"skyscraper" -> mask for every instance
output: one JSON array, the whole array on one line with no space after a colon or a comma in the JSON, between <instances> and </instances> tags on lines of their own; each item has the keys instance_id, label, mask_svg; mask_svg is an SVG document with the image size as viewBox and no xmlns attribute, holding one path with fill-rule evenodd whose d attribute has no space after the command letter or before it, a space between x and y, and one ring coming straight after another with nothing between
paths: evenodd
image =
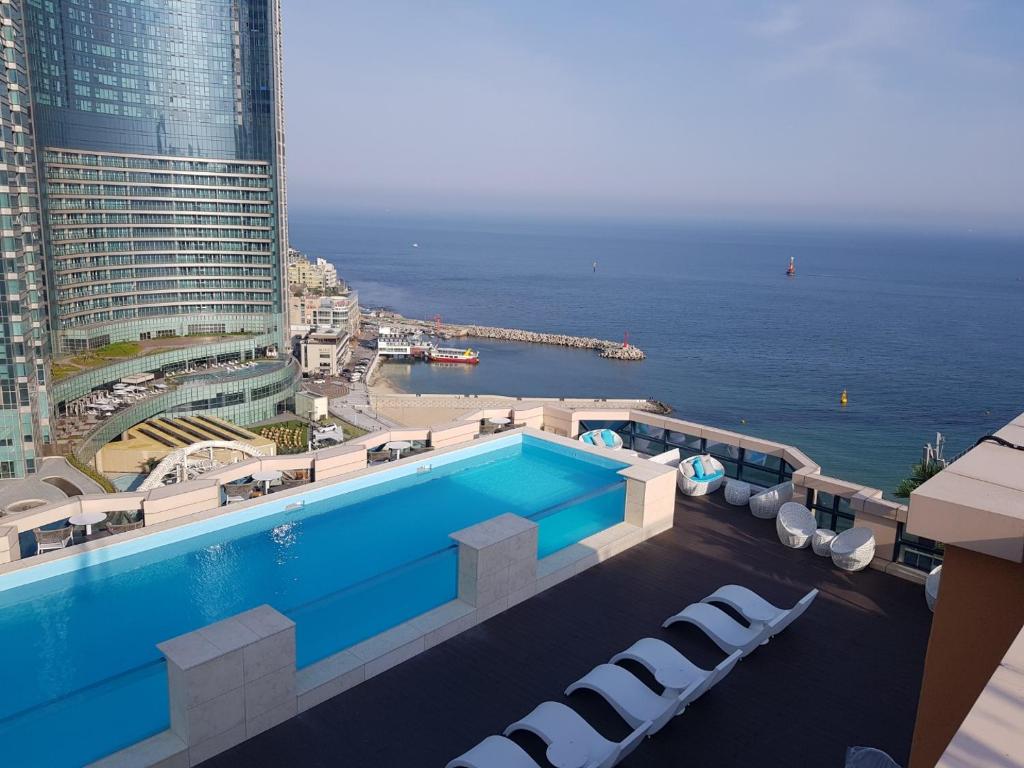
<instances>
[{"instance_id":1,"label":"skyscraper","mask_svg":"<svg viewBox=\"0 0 1024 768\"><path fill-rule=\"evenodd\" d=\"M43 443L50 435L45 366L48 344L46 333L44 267L39 234L40 220L35 158L29 102L25 31L21 0L0 3L4 67L0 72L0 238L3 272L0 282L0 478L20 477L35 471Z\"/></svg>"},{"instance_id":2,"label":"skyscraper","mask_svg":"<svg viewBox=\"0 0 1024 768\"><path fill-rule=\"evenodd\" d=\"M20 0L25 4L36 155L9 173L28 183L35 170L40 177L50 336L55 378L50 393L58 418L77 400L130 374L188 369L199 359L211 362L252 358L267 350L284 349L287 240L279 0ZM163 397L161 411L213 411L245 423L268 417L290 399L295 372L284 362L221 382L209 380L203 388L181 387ZM120 342L164 345L129 359L95 367L66 360ZM31 227L18 259L26 265L39 258ZM118 413L109 434L121 427L140 414ZM18 83L7 94L24 99L25 84ZM38 422L45 427L45 393L41 394ZM4 103L4 125L17 114ZM28 381L30 394L40 374L33 371ZM204 336L200 349L187 338ZM17 9L18 1L0 8Z\"/></svg>"}]
</instances>

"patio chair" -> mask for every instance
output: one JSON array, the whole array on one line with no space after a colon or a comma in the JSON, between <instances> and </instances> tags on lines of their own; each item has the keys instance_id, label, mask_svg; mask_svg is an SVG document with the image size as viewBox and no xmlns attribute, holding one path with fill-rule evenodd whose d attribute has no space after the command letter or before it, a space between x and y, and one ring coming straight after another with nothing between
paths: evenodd
<instances>
[{"instance_id":1,"label":"patio chair","mask_svg":"<svg viewBox=\"0 0 1024 768\"><path fill-rule=\"evenodd\" d=\"M744 658L760 645L768 642L781 618L774 621L745 626L717 607L704 603L696 603L688 606L665 621L662 627L668 627L676 623L687 623L696 627L706 634L718 647L728 654L739 651Z\"/></svg>"},{"instance_id":2,"label":"patio chair","mask_svg":"<svg viewBox=\"0 0 1024 768\"><path fill-rule=\"evenodd\" d=\"M379 450L377 451L367 451L367 463L371 465L376 464L382 464L391 460L391 452L386 450Z\"/></svg>"},{"instance_id":3,"label":"patio chair","mask_svg":"<svg viewBox=\"0 0 1024 768\"><path fill-rule=\"evenodd\" d=\"M613 664L602 664L565 689L566 697L581 689L591 690L607 701L631 728L647 727L645 733L649 737L661 730L674 716L681 714L686 705L681 702L689 695L689 690L700 684L695 680L688 689L678 694L669 692L660 696L652 691L649 687L624 668Z\"/></svg>"},{"instance_id":4,"label":"patio chair","mask_svg":"<svg viewBox=\"0 0 1024 768\"><path fill-rule=\"evenodd\" d=\"M631 753L640 743L644 734L651 724L646 721L620 742L612 742L602 736L576 712L564 704L549 701L542 703L523 718L507 727L504 732L505 737L518 730L524 730L539 736L548 746L548 751L558 750L567 740L588 752L588 761L584 764L590 768L611 768Z\"/></svg>"},{"instance_id":5,"label":"patio chair","mask_svg":"<svg viewBox=\"0 0 1024 768\"><path fill-rule=\"evenodd\" d=\"M690 496L697 496L709 494L717 490L723 484L725 475L723 465L716 459L707 454L684 459L678 464L677 484L681 492Z\"/></svg>"},{"instance_id":6,"label":"patio chair","mask_svg":"<svg viewBox=\"0 0 1024 768\"><path fill-rule=\"evenodd\" d=\"M782 504L776 519L777 534L782 544L792 548L801 549L808 546L817 527L815 516L807 507L795 502L787 502Z\"/></svg>"},{"instance_id":7,"label":"patio chair","mask_svg":"<svg viewBox=\"0 0 1024 768\"><path fill-rule=\"evenodd\" d=\"M40 528L33 529L33 533L37 544L37 554L41 554L47 551L59 550L68 546L73 543L73 536L74 526L66 524L61 527L48 529Z\"/></svg>"},{"instance_id":8,"label":"patio chair","mask_svg":"<svg viewBox=\"0 0 1024 768\"><path fill-rule=\"evenodd\" d=\"M126 532L143 528L145 524L143 519L133 520L127 519L122 523L106 522L106 528L111 535L115 535Z\"/></svg>"},{"instance_id":9,"label":"patio chair","mask_svg":"<svg viewBox=\"0 0 1024 768\"><path fill-rule=\"evenodd\" d=\"M631 660L644 666L661 685L670 682L674 685L665 685L665 694L687 694L680 697L677 714L681 713L685 707L697 699L729 674L741 657L740 651L734 652L710 671L698 667L675 648L662 640L648 637L639 640L626 650L617 654L610 661L615 664L625 660ZM675 687L681 684L686 688Z\"/></svg>"},{"instance_id":10,"label":"patio chair","mask_svg":"<svg viewBox=\"0 0 1024 768\"><path fill-rule=\"evenodd\" d=\"M777 635L803 614L818 595L818 589L812 589L790 609L779 608L748 588L738 585L725 585L700 601L709 604L720 603L728 606L752 623L774 623L771 636Z\"/></svg>"},{"instance_id":11,"label":"patio chair","mask_svg":"<svg viewBox=\"0 0 1024 768\"><path fill-rule=\"evenodd\" d=\"M934 612L935 608L935 604L938 596L940 585L942 566L940 565L931 570L925 582L925 595L927 605L930 611Z\"/></svg>"},{"instance_id":12,"label":"patio chair","mask_svg":"<svg viewBox=\"0 0 1024 768\"><path fill-rule=\"evenodd\" d=\"M782 505L792 500L793 492L793 485L790 480L773 486L751 496L749 503L751 514L755 517L763 519L771 519L776 517Z\"/></svg>"},{"instance_id":13,"label":"patio chair","mask_svg":"<svg viewBox=\"0 0 1024 768\"><path fill-rule=\"evenodd\" d=\"M521 747L514 742L502 736L493 735L487 737L477 745L463 754L447 763L446 768L541 768Z\"/></svg>"},{"instance_id":14,"label":"patio chair","mask_svg":"<svg viewBox=\"0 0 1024 768\"><path fill-rule=\"evenodd\" d=\"M854 572L862 570L869 565L875 554L875 542L873 531L866 527L854 527L842 532L833 539L831 546L831 554L833 562L838 568L845 571Z\"/></svg>"},{"instance_id":15,"label":"patio chair","mask_svg":"<svg viewBox=\"0 0 1024 768\"><path fill-rule=\"evenodd\" d=\"M228 484L223 486L228 504L229 503L243 501L251 498L256 483L243 483L241 484Z\"/></svg>"}]
</instances>

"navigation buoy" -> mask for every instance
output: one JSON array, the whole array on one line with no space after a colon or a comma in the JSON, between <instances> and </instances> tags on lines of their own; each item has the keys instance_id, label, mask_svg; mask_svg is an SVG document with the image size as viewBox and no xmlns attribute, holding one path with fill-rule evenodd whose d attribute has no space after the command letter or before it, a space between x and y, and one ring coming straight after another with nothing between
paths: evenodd
<instances>
[{"instance_id":1,"label":"navigation buoy","mask_svg":"<svg viewBox=\"0 0 1024 768\"><path fill-rule=\"evenodd\" d=\"M846 406L848 403L848 395L847 390L844 389L841 393L840 398L840 402L841 406Z\"/></svg>"}]
</instances>

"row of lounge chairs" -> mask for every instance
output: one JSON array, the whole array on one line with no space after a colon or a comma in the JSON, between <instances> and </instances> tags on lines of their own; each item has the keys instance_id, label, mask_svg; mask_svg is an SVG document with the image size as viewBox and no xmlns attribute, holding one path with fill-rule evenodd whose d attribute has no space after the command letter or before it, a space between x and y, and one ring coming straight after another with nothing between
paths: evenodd
<instances>
[{"instance_id":1,"label":"row of lounge chairs","mask_svg":"<svg viewBox=\"0 0 1024 768\"><path fill-rule=\"evenodd\" d=\"M547 746L546 757L553 766L574 765L589 768L612 768L636 749L644 736L651 737L730 673L738 661L774 637L802 615L818 595L818 589L810 590L792 609L779 608L751 590L738 585L726 585L664 621L663 627L686 622L700 629L729 656L710 671L698 667L671 645L657 638L643 638L566 688L565 696L586 688L604 698L633 731L618 743L605 738L575 711L561 702L545 701L523 718L507 727L501 736L492 735L447 764L447 768L540 768L530 755L508 736L522 730L538 736ZM644 666L664 689L659 695L619 663L628 660ZM718 606L725 605L746 619L744 624Z\"/></svg>"}]
</instances>

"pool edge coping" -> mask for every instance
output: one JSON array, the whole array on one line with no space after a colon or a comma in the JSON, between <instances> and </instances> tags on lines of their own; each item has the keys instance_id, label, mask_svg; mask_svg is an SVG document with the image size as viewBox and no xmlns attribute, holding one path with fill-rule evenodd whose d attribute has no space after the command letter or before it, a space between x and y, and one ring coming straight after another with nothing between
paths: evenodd
<instances>
[{"instance_id":1,"label":"pool edge coping","mask_svg":"<svg viewBox=\"0 0 1024 768\"><path fill-rule=\"evenodd\" d=\"M18 560L0 565L0 592L73 570L56 565L74 558L88 558L79 567L87 567L109 561L115 557L104 556L109 548L122 546L130 542L266 505L279 505L283 511L291 498L324 490L337 485L384 473L393 473L400 477L413 473L409 467L430 463L440 457L481 448L497 443L508 442L512 445L526 436L593 455L598 458L624 464L632 464L636 457L610 456L608 451L603 451L557 435L528 427L524 427L490 435L482 435L475 440L437 449L427 454L420 454L378 465L369 466L337 476L299 486L267 496L226 504L142 528ZM7 584L3 583L9 575L38 569L50 572ZM88 559L92 553L96 559ZM276 513L268 510L267 515Z\"/></svg>"},{"instance_id":2,"label":"pool edge coping","mask_svg":"<svg viewBox=\"0 0 1024 768\"><path fill-rule=\"evenodd\" d=\"M626 522L618 523L537 561L535 578L532 583L484 607L476 607L459 599L452 600L374 636L296 671L295 713L275 724L280 724L466 631L552 587L665 531L674 524L669 518L641 528ZM168 729L88 764L85 768L186 768L191 765L188 746L172 730ZM224 750L243 742L248 737L224 746Z\"/></svg>"}]
</instances>

